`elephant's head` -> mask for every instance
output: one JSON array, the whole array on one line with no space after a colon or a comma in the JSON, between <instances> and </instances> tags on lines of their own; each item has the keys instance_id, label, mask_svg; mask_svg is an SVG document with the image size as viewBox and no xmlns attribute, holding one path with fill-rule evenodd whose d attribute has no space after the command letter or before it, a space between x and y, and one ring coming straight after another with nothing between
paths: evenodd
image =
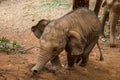
<instances>
[{"instance_id":1,"label":"elephant's head","mask_svg":"<svg viewBox=\"0 0 120 80\"><path fill-rule=\"evenodd\" d=\"M51 41L49 41L49 42L43 39L41 40L40 38L40 52L38 56L38 59L36 65L32 68L32 72L33 74L38 72L39 71L44 67L47 62L53 59L54 59L55 56L58 55L57 53L61 52L57 50L57 47L59 46L55 45L57 44Z\"/></svg>"},{"instance_id":2,"label":"elephant's head","mask_svg":"<svg viewBox=\"0 0 120 80\"><path fill-rule=\"evenodd\" d=\"M60 30L54 27L56 27L56 26L53 21L51 23L50 21L48 25L48 22L46 26L44 23L44 27L45 27L47 28L42 28L41 30L41 26L36 26L32 27L32 30L36 37L39 38L40 38L40 54L39 54L37 63L32 69L33 74L35 72L37 72L43 68L46 63L50 60L51 60L57 55L65 48L66 42L65 38L64 38L65 36L63 31L65 30ZM40 22L39 22L40 24L42 23Z\"/></svg>"}]
</instances>

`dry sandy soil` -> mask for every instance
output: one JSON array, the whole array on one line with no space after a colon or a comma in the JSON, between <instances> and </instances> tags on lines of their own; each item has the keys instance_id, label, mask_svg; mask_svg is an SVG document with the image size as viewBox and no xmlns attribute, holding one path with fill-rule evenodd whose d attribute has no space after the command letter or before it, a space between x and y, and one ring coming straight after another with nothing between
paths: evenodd
<instances>
[{"instance_id":1,"label":"dry sandy soil","mask_svg":"<svg viewBox=\"0 0 120 80\"><path fill-rule=\"evenodd\" d=\"M120 46L119 46L116 48L109 48L109 46L101 43L101 48L104 55L104 61L99 61L99 51L97 47L94 48L90 55L90 59L86 67L81 67L77 64L75 64L75 68L72 70L65 70L64 68L59 70L54 73L48 72L50 71L45 68L38 74L34 76L31 75L31 71L30 70L32 67L36 62L37 56L39 53L39 49L35 48L29 51L28 54L17 54L9 55L3 52L0 52L0 80L120 80ZM22 45L26 48L29 48L35 46L39 46L39 40L37 40L30 30L31 26L35 25L39 20L43 18L50 19L55 19L63 15L72 9L70 5L68 8L61 7L63 8L53 8L45 6L45 9L44 6L43 8L41 4L52 1L50 0L0 0L0 38L5 37L12 41L16 41ZM63 65L66 63L66 53L64 52L60 54L61 61ZM95 0L91 0L92 5L91 7L92 9ZM46 66L46 67L50 67L51 65L49 62ZM71 4L71 1L68 2Z\"/></svg>"}]
</instances>

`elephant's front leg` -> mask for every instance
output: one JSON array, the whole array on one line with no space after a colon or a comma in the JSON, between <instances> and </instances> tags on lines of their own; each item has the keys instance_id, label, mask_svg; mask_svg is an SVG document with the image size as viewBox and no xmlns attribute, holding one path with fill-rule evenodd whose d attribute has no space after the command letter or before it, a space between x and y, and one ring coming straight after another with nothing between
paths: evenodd
<instances>
[{"instance_id":1,"label":"elephant's front leg","mask_svg":"<svg viewBox=\"0 0 120 80\"><path fill-rule=\"evenodd\" d=\"M62 67L61 64L60 60L58 55L54 57L51 61L52 66L52 70L55 71L61 68Z\"/></svg>"},{"instance_id":2,"label":"elephant's front leg","mask_svg":"<svg viewBox=\"0 0 120 80\"><path fill-rule=\"evenodd\" d=\"M97 42L98 40L98 38L95 39L94 37L94 40L91 41L90 44L86 45L86 46L82 55L81 54L82 60L82 61L80 65L81 66L83 67L86 66L87 63L89 59L89 55L92 50Z\"/></svg>"},{"instance_id":3,"label":"elephant's front leg","mask_svg":"<svg viewBox=\"0 0 120 80\"><path fill-rule=\"evenodd\" d=\"M116 47L115 42L115 31L118 18L119 20L119 15L111 10L110 13L109 19L110 21L109 20L110 24L110 47Z\"/></svg>"},{"instance_id":4,"label":"elephant's front leg","mask_svg":"<svg viewBox=\"0 0 120 80\"><path fill-rule=\"evenodd\" d=\"M71 55L71 53L67 53L67 60L68 62L65 66L65 68L69 70L73 69L74 64L78 56L79 55Z\"/></svg>"},{"instance_id":5,"label":"elephant's front leg","mask_svg":"<svg viewBox=\"0 0 120 80\"><path fill-rule=\"evenodd\" d=\"M104 30L105 24L109 16L109 12L105 9L103 12L103 15L101 21L102 25L101 23L102 31L101 29L102 33L102 37L105 37L104 32Z\"/></svg>"}]
</instances>

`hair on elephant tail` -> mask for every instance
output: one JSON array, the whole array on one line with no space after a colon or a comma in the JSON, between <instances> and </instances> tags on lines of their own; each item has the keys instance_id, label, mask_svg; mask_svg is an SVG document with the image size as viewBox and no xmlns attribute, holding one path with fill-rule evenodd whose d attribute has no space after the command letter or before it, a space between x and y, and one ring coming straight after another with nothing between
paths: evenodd
<instances>
[{"instance_id":1,"label":"hair on elephant tail","mask_svg":"<svg viewBox=\"0 0 120 80\"><path fill-rule=\"evenodd\" d=\"M97 40L97 46L99 50L100 54L100 61L103 61L104 59L100 46Z\"/></svg>"}]
</instances>

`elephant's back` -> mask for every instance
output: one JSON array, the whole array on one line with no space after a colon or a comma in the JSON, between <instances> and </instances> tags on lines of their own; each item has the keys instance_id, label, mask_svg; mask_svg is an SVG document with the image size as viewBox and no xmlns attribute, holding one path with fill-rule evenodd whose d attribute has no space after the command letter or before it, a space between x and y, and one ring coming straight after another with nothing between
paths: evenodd
<instances>
[{"instance_id":1,"label":"elephant's back","mask_svg":"<svg viewBox=\"0 0 120 80\"><path fill-rule=\"evenodd\" d=\"M87 35L94 32L95 33L99 35L101 32L101 25L100 21L93 11L90 10L86 8L78 8L80 9L75 9L77 10L72 11L61 18L63 19L59 20L61 21L62 25L65 25L62 23L68 24L66 26L70 29L68 30L73 30L78 32L82 35Z\"/></svg>"}]
</instances>

